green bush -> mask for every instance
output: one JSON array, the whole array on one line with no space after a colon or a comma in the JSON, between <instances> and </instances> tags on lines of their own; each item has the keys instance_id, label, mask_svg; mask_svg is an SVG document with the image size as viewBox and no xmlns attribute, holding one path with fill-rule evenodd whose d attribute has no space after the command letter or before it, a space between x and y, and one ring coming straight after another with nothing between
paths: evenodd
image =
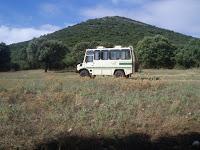
<instances>
[{"instance_id":1,"label":"green bush","mask_svg":"<svg viewBox=\"0 0 200 150\"><path fill-rule=\"evenodd\" d=\"M183 66L184 68L199 67L200 67L200 40L198 39L194 39L196 40L191 40L186 46L178 50L178 51L175 58L176 60L177 65L179 66Z\"/></svg>"},{"instance_id":2,"label":"green bush","mask_svg":"<svg viewBox=\"0 0 200 150\"><path fill-rule=\"evenodd\" d=\"M144 39L138 42L136 49L136 51L138 55L140 63L143 68L173 68L175 63L174 58L174 53L176 49L169 41L168 39L160 35L157 35L153 37L144 37Z\"/></svg>"}]
</instances>

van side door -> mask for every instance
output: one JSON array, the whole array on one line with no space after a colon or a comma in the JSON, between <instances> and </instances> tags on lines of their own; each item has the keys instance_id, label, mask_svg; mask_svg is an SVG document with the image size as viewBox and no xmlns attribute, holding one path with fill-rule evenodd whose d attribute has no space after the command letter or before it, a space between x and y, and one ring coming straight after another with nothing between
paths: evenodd
<instances>
[{"instance_id":1,"label":"van side door","mask_svg":"<svg viewBox=\"0 0 200 150\"><path fill-rule=\"evenodd\" d=\"M110 55L109 57L110 53L110 50L106 49L105 49L101 51L101 55L102 65L102 70L101 68L102 72L102 75L113 75L113 69L112 60L109 59Z\"/></svg>"},{"instance_id":2,"label":"van side door","mask_svg":"<svg viewBox=\"0 0 200 150\"><path fill-rule=\"evenodd\" d=\"M91 50L87 50L86 53L84 63L85 61L85 68L88 69L89 73L92 74L93 73L94 61L94 52Z\"/></svg>"},{"instance_id":3,"label":"van side door","mask_svg":"<svg viewBox=\"0 0 200 150\"><path fill-rule=\"evenodd\" d=\"M101 55L101 51L99 50L94 50L94 62L92 75L101 75L102 72L101 71L102 64Z\"/></svg>"}]
</instances>

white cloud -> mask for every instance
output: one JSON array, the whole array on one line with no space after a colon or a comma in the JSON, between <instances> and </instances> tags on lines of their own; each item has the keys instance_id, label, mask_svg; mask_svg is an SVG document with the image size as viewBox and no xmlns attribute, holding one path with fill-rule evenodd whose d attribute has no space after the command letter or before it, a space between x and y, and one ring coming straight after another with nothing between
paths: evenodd
<instances>
[{"instance_id":1,"label":"white cloud","mask_svg":"<svg viewBox=\"0 0 200 150\"><path fill-rule=\"evenodd\" d=\"M200 12L200 1L196 0L189 0L191 1L185 0L164 0L162 1L157 1L153 3L146 5L144 5L143 10L145 10L139 14L141 15L136 17L139 19L149 23L155 24L162 27L172 29L181 32L186 33L193 34L197 31L200 37L200 17L199 19L198 15Z\"/></svg>"},{"instance_id":2,"label":"white cloud","mask_svg":"<svg viewBox=\"0 0 200 150\"><path fill-rule=\"evenodd\" d=\"M82 10L81 14L87 18L92 18L108 16L115 16L115 15L128 17L134 19L147 23L158 26L164 28L172 30L186 34L191 35L198 37L200 37L200 17L197 16L200 14L200 1L198 0L189 0L191 1L185 0L153 0L151 1L141 0L140 6L138 7L134 4L135 0L112 0L114 4L115 3L125 2L129 3L132 7L133 8L128 10L127 8L111 6L107 6L99 5L95 7ZM130 2L131 2L133 3L131 5Z\"/></svg>"},{"instance_id":3,"label":"white cloud","mask_svg":"<svg viewBox=\"0 0 200 150\"><path fill-rule=\"evenodd\" d=\"M12 27L1 25L0 28L0 42L3 42L7 44L15 43L25 41L30 40L36 37L38 37L45 34L51 33L55 31L60 29L60 27L47 24L42 26L38 28L20 28Z\"/></svg>"}]
</instances>

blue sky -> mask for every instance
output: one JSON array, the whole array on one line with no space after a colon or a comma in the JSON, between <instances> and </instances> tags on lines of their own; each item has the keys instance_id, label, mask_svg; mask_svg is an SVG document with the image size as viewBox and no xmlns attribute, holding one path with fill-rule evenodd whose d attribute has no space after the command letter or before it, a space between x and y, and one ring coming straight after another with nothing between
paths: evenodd
<instances>
[{"instance_id":1,"label":"blue sky","mask_svg":"<svg viewBox=\"0 0 200 150\"><path fill-rule=\"evenodd\" d=\"M44 34L51 33L62 28L93 18L97 18L107 16L122 16L154 25L160 27L172 30L189 35L196 37L200 37L200 0L87 0L83 1L79 0L5 0L1 0L0 11L0 41L7 43L7 44L19 42L32 39L34 37L38 37Z\"/></svg>"}]
</instances>

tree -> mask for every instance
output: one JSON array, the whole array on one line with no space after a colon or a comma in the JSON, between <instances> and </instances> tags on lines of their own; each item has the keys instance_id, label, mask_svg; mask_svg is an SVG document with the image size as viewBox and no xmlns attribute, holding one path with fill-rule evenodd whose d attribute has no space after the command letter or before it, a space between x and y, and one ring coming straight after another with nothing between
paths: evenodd
<instances>
[{"instance_id":1,"label":"tree","mask_svg":"<svg viewBox=\"0 0 200 150\"><path fill-rule=\"evenodd\" d=\"M170 68L174 67L175 62L174 59L174 53L176 49L169 41L168 39L160 35L157 35L153 37L146 37L141 41L138 42L136 49L137 55L138 53L139 60L141 64L144 68Z\"/></svg>"},{"instance_id":2,"label":"tree","mask_svg":"<svg viewBox=\"0 0 200 150\"><path fill-rule=\"evenodd\" d=\"M91 46L89 42L82 42L77 44L76 44L73 49L73 52L72 53L76 64L81 63L82 62L84 57L85 51L87 48L91 48L89 47Z\"/></svg>"},{"instance_id":3,"label":"tree","mask_svg":"<svg viewBox=\"0 0 200 150\"><path fill-rule=\"evenodd\" d=\"M26 70L31 68L29 62L28 64L26 49L25 47L21 47L21 48L15 51L16 50L12 50L11 57L12 58L11 61L11 65L12 69L17 70Z\"/></svg>"},{"instance_id":4,"label":"tree","mask_svg":"<svg viewBox=\"0 0 200 150\"><path fill-rule=\"evenodd\" d=\"M199 67L200 67L200 40L198 39L193 40L189 41L187 45L184 47L178 50L178 51L175 57L176 61L178 66L183 66L184 68Z\"/></svg>"},{"instance_id":5,"label":"tree","mask_svg":"<svg viewBox=\"0 0 200 150\"><path fill-rule=\"evenodd\" d=\"M43 41L40 46L38 52L38 60L43 63L45 68L45 72L47 72L48 69L57 69L63 63L62 61L65 55L68 51L68 48L61 42L54 40L46 40L48 41Z\"/></svg>"},{"instance_id":6,"label":"tree","mask_svg":"<svg viewBox=\"0 0 200 150\"><path fill-rule=\"evenodd\" d=\"M6 71L10 69L10 50L8 46L7 47L5 43L0 43L0 71Z\"/></svg>"},{"instance_id":7,"label":"tree","mask_svg":"<svg viewBox=\"0 0 200 150\"><path fill-rule=\"evenodd\" d=\"M30 64L30 68L33 69L39 68L40 66L40 64L38 58L38 51L40 47L40 43L41 43L46 40L44 38L40 38L38 39L34 39L31 41L29 43L26 49L28 63Z\"/></svg>"},{"instance_id":8,"label":"tree","mask_svg":"<svg viewBox=\"0 0 200 150\"><path fill-rule=\"evenodd\" d=\"M68 51L68 48L61 42L54 40L47 40L46 38L42 37L42 38L31 40L33 41L30 41L26 49L27 58L28 64L29 64L31 69L33 69L40 68L43 64L45 67L45 71L46 73L48 69L60 69L64 67L63 59L65 55Z\"/></svg>"},{"instance_id":9,"label":"tree","mask_svg":"<svg viewBox=\"0 0 200 150\"><path fill-rule=\"evenodd\" d=\"M24 44L24 42L17 44L19 45L17 49L16 46L16 44L13 44L9 45L9 46L11 53L11 68L15 70L19 70L30 69L30 64L28 63L26 50L27 46L28 45Z\"/></svg>"}]
</instances>

